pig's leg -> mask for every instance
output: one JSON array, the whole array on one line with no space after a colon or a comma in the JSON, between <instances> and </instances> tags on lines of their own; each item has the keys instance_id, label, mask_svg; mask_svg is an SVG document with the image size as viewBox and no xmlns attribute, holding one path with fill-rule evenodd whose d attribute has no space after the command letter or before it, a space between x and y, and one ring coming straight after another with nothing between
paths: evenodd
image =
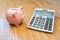
<instances>
[{"instance_id":1,"label":"pig's leg","mask_svg":"<svg viewBox=\"0 0 60 40\"><path fill-rule=\"evenodd\" d=\"M19 24L16 24L17 27L19 27Z\"/></svg>"}]
</instances>

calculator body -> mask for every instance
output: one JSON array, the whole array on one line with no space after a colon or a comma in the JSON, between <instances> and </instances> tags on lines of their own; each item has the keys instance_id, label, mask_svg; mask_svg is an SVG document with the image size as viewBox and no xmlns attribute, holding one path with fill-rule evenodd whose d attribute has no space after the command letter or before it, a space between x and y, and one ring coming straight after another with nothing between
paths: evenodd
<instances>
[{"instance_id":1,"label":"calculator body","mask_svg":"<svg viewBox=\"0 0 60 40\"><path fill-rule=\"evenodd\" d=\"M27 26L27 28L29 28L37 30L47 32L51 32L49 33L53 32L54 23L55 11L55 10L48 9L40 8L36 8L34 11L34 13L29 22Z\"/></svg>"}]
</instances>

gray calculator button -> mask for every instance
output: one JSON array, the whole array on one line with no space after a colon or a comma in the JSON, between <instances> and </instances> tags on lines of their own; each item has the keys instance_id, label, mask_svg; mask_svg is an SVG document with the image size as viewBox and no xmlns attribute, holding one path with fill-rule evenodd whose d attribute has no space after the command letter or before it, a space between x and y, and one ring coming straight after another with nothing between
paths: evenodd
<instances>
[{"instance_id":1,"label":"gray calculator button","mask_svg":"<svg viewBox=\"0 0 60 40\"><path fill-rule=\"evenodd\" d=\"M31 21L30 24L33 24L33 21Z\"/></svg>"},{"instance_id":2,"label":"gray calculator button","mask_svg":"<svg viewBox=\"0 0 60 40\"><path fill-rule=\"evenodd\" d=\"M34 23L37 23L36 19Z\"/></svg>"},{"instance_id":3,"label":"gray calculator button","mask_svg":"<svg viewBox=\"0 0 60 40\"><path fill-rule=\"evenodd\" d=\"M40 18L39 21L41 21Z\"/></svg>"},{"instance_id":4,"label":"gray calculator button","mask_svg":"<svg viewBox=\"0 0 60 40\"><path fill-rule=\"evenodd\" d=\"M36 28L36 25L31 26L34 28Z\"/></svg>"},{"instance_id":5,"label":"gray calculator button","mask_svg":"<svg viewBox=\"0 0 60 40\"><path fill-rule=\"evenodd\" d=\"M40 23L44 24L45 20L41 20L43 21Z\"/></svg>"},{"instance_id":6,"label":"gray calculator button","mask_svg":"<svg viewBox=\"0 0 60 40\"><path fill-rule=\"evenodd\" d=\"M39 26L38 24L36 28L39 28Z\"/></svg>"},{"instance_id":7,"label":"gray calculator button","mask_svg":"<svg viewBox=\"0 0 60 40\"><path fill-rule=\"evenodd\" d=\"M41 21L38 21L38 25L40 22Z\"/></svg>"},{"instance_id":8,"label":"gray calculator button","mask_svg":"<svg viewBox=\"0 0 60 40\"><path fill-rule=\"evenodd\" d=\"M51 18L50 17L50 21L48 30L51 31L52 27L52 23L53 19Z\"/></svg>"},{"instance_id":9,"label":"gray calculator button","mask_svg":"<svg viewBox=\"0 0 60 40\"><path fill-rule=\"evenodd\" d=\"M45 18L42 19L45 20Z\"/></svg>"},{"instance_id":10,"label":"gray calculator button","mask_svg":"<svg viewBox=\"0 0 60 40\"><path fill-rule=\"evenodd\" d=\"M34 22L37 23L37 21Z\"/></svg>"},{"instance_id":11,"label":"gray calculator button","mask_svg":"<svg viewBox=\"0 0 60 40\"><path fill-rule=\"evenodd\" d=\"M41 17L40 19L42 19Z\"/></svg>"},{"instance_id":12,"label":"gray calculator button","mask_svg":"<svg viewBox=\"0 0 60 40\"><path fill-rule=\"evenodd\" d=\"M36 16L36 19L33 25L33 28L36 28L37 26L37 22L38 20Z\"/></svg>"},{"instance_id":13,"label":"gray calculator button","mask_svg":"<svg viewBox=\"0 0 60 40\"><path fill-rule=\"evenodd\" d=\"M35 18L35 16L34 16L31 21L30 24L33 24L33 22Z\"/></svg>"},{"instance_id":14,"label":"gray calculator button","mask_svg":"<svg viewBox=\"0 0 60 40\"><path fill-rule=\"evenodd\" d=\"M38 21L37 16L35 21L37 22Z\"/></svg>"},{"instance_id":15,"label":"gray calculator button","mask_svg":"<svg viewBox=\"0 0 60 40\"><path fill-rule=\"evenodd\" d=\"M39 22L41 22L41 19L39 19Z\"/></svg>"},{"instance_id":16,"label":"gray calculator button","mask_svg":"<svg viewBox=\"0 0 60 40\"><path fill-rule=\"evenodd\" d=\"M48 30L51 31L52 27L52 25L49 25L49 26Z\"/></svg>"},{"instance_id":17,"label":"gray calculator button","mask_svg":"<svg viewBox=\"0 0 60 40\"><path fill-rule=\"evenodd\" d=\"M40 29L43 29L43 26L45 25L41 24L40 27Z\"/></svg>"},{"instance_id":18,"label":"gray calculator button","mask_svg":"<svg viewBox=\"0 0 60 40\"><path fill-rule=\"evenodd\" d=\"M49 23L49 18L47 18L46 23L44 29L47 30L48 28L48 23L49 25L48 21Z\"/></svg>"},{"instance_id":19,"label":"gray calculator button","mask_svg":"<svg viewBox=\"0 0 60 40\"><path fill-rule=\"evenodd\" d=\"M44 25L44 21L43 23L40 24Z\"/></svg>"},{"instance_id":20,"label":"gray calculator button","mask_svg":"<svg viewBox=\"0 0 60 40\"><path fill-rule=\"evenodd\" d=\"M37 25L35 22L32 27L35 28Z\"/></svg>"},{"instance_id":21,"label":"gray calculator button","mask_svg":"<svg viewBox=\"0 0 60 40\"><path fill-rule=\"evenodd\" d=\"M46 20L42 20L42 23L46 22L44 21Z\"/></svg>"},{"instance_id":22,"label":"gray calculator button","mask_svg":"<svg viewBox=\"0 0 60 40\"><path fill-rule=\"evenodd\" d=\"M33 24L36 25L36 23Z\"/></svg>"},{"instance_id":23,"label":"gray calculator button","mask_svg":"<svg viewBox=\"0 0 60 40\"><path fill-rule=\"evenodd\" d=\"M39 17L36 18L39 19Z\"/></svg>"},{"instance_id":24,"label":"gray calculator button","mask_svg":"<svg viewBox=\"0 0 60 40\"><path fill-rule=\"evenodd\" d=\"M51 21L53 18L50 18Z\"/></svg>"},{"instance_id":25,"label":"gray calculator button","mask_svg":"<svg viewBox=\"0 0 60 40\"><path fill-rule=\"evenodd\" d=\"M40 24L36 25L39 26L39 25Z\"/></svg>"},{"instance_id":26,"label":"gray calculator button","mask_svg":"<svg viewBox=\"0 0 60 40\"><path fill-rule=\"evenodd\" d=\"M42 26L41 24L40 29L43 29L43 25Z\"/></svg>"},{"instance_id":27,"label":"gray calculator button","mask_svg":"<svg viewBox=\"0 0 60 40\"><path fill-rule=\"evenodd\" d=\"M46 20L42 20L42 23L46 22L44 21Z\"/></svg>"},{"instance_id":28,"label":"gray calculator button","mask_svg":"<svg viewBox=\"0 0 60 40\"><path fill-rule=\"evenodd\" d=\"M47 30L48 26L47 25L43 28L46 30Z\"/></svg>"}]
</instances>

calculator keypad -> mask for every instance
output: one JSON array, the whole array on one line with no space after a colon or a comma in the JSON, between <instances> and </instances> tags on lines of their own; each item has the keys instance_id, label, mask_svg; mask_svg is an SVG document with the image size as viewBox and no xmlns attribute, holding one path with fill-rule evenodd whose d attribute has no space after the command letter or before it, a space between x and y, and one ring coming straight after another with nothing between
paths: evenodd
<instances>
[{"instance_id":1,"label":"calculator keypad","mask_svg":"<svg viewBox=\"0 0 60 40\"><path fill-rule=\"evenodd\" d=\"M51 31L52 29L53 18L51 18L44 16L34 15L31 20L30 22L30 26L32 24L31 28L32 26L33 30L34 28L39 29L41 29L47 31Z\"/></svg>"},{"instance_id":2,"label":"calculator keypad","mask_svg":"<svg viewBox=\"0 0 60 40\"><path fill-rule=\"evenodd\" d=\"M35 19L35 20L32 27L35 28L43 29L45 22L46 19L45 18L41 16L37 16Z\"/></svg>"}]
</instances>

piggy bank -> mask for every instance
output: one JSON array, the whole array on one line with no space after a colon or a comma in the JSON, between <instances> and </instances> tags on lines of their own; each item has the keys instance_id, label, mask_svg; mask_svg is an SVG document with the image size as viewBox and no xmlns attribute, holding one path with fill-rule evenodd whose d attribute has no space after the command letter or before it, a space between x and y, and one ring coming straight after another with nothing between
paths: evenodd
<instances>
[{"instance_id":1,"label":"piggy bank","mask_svg":"<svg viewBox=\"0 0 60 40\"><path fill-rule=\"evenodd\" d=\"M19 24L21 24L23 22L24 16L22 12L22 6L21 6L17 8L11 8L6 11L6 17L7 21L11 24L13 24L17 26L19 26Z\"/></svg>"}]
</instances>

